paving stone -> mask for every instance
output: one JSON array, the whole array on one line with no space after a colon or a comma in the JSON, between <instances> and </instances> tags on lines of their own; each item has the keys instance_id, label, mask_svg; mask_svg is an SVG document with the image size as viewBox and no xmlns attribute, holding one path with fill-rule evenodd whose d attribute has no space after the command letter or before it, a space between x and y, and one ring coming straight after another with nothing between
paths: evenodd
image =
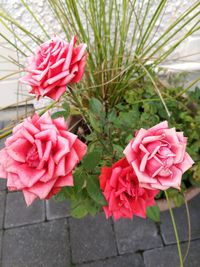
<instances>
[{"instance_id":1,"label":"paving stone","mask_svg":"<svg viewBox=\"0 0 200 267\"><path fill-rule=\"evenodd\" d=\"M4 227L7 228L19 226L28 224L33 223L41 222L45 220L45 213L44 202L40 200L36 200L31 206L27 207L23 196L22 192L15 192L11 193L8 193L7 196L6 204L5 221Z\"/></svg>"},{"instance_id":2,"label":"paving stone","mask_svg":"<svg viewBox=\"0 0 200 267\"><path fill-rule=\"evenodd\" d=\"M130 255L118 256L113 258L104 260L102 261L98 261L86 264L76 265L76 267L144 267L144 263L141 256L138 254L132 254Z\"/></svg>"},{"instance_id":3,"label":"paving stone","mask_svg":"<svg viewBox=\"0 0 200 267\"><path fill-rule=\"evenodd\" d=\"M199 221L200 215L200 194L197 196L192 200L188 203L189 207L191 224L191 239L195 239L200 238L200 225ZM166 211L161 213L161 233L165 244L171 244L176 243L174 232L171 219L169 212L170 211ZM186 211L185 206L182 206L182 207L174 209L173 208L175 219L179 233L180 241L187 241L188 239L188 227Z\"/></svg>"},{"instance_id":4,"label":"paving stone","mask_svg":"<svg viewBox=\"0 0 200 267\"><path fill-rule=\"evenodd\" d=\"M6 188L6 183L7 179L1 179L0 177L0 191L7 189Z\"/></svg>"},{"instance_id":5,"label":"paving stone","mask_svg":"<svg viewBox=\"0 0 200 267\"><path fill-rule=\"evenodd\" d=\"M54 266L63 267L70 267L69 244L67 228L67 221L64 219L39 224L6 230L4 233L3 242L2 267L56 267Z\"/></svg>"},{"instance_id":6,"label":"paving stone","mask_svg":"<svg viewBox=\"0 0 200 267\"><path fill-rule=\"evenodd\" d=\"M144 257L145 266L148 267L166 267L170 266L177 267L179 266L179 260L178 251L176 245L171 245L165 247L151 250L147 251L145 251L143 255ZM196 240L198 241L192 241L190 247L189 253L184 264L185 267L196 267L200 266L199 264L200 260L200 252L199 254L200 248L200 240ZM184 252L185 254L187 244L185 243L186 244L182 245L182 250L184 256Z\"/></svg>"},{"instance_id":7,"label":"paving stone","mask_svg":"<svg viewBox=\"0 0 200 267\"><path fill-rule=\"evenodd\" d=\"M47 201L46 202L46 211L47 219L49 220L61 218L68 217L69 215L69 207L70 209L69 203L70 202L66 201L59 202L52 199Z\"/></svg>"},{"instance_id":8,"label":"paving stone","mask_svg":"<svg viewBox=\"0 0 200 267\"><path fill-rule=\"evenodd\" d=\"M71 241L72 257L73 263L80 263L95 260L104 259L107 257L117 256L117 251L115 243L114 234L113 229L112 231L111 221L106 219L104 214L100 213L95 217L88 216L80 220L75 219L71 218L69 219L70 227L70 235Z\"/></svg>"},{"instance_id":9,"label":"paving stone","mask_svg":"<svg viewBox=\"0 0 200 267\"><path fill-rule=\"evenodd\" d=\"M161 237L158 234L157 228L154 222L148 219L142 219L138 217L136 217L132 220L128 220L122 219L115 222L114 225L116 236L118 248L120 254L129 253L140 250L143 250L157 247L161 247L162 245Z\"/></svg>"},{"instance_id":10,"label":"paving stone","mask_svg":"<svg viewBox=\"0 0 200 267\"><path fill-rule=\"evenodd\" d=\"M4 191L0 191L0 229L4 228L3 227L3 223L5 210L5 206L6 192Z\"/></svg>"}]
</instances>

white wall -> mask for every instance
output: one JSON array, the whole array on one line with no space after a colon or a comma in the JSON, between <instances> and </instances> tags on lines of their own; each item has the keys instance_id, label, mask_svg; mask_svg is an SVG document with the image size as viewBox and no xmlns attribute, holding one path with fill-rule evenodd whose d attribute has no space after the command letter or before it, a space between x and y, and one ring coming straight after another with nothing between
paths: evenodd
<instances>
[{"instance_id":1,"label":"white wall","mask_svg":"<svg viewBox=\"0 0 200 267\"><path fill-rule=\"evenodd\" d=\"M0 0L0 5L11 13L13 17L20 21L23 25L34 33L39 36L44 36L44 34L37 24L28 12L23 6L20 0ZM52 15L53 14L49 12L49 8L46 0L25 0L30 5L34 12L43 23L48 31L52 36L56 33L62 36L62 32L59 25L55 21ZM155 28L156 32L155 37L159 36L165 29L171 23L188 7L193 3L197 2L197 0L168 0L167 7L165 11L165 15L163 16L162 23ZM17 98L16 92L20 90L22 95L27 93L27 90L22 87L17 85L17 80L18 76L15 76L6 81L0 83L0 107L16 102ZM13 70L13 66L0 58L0 77L5 74L12 70ZM178 56L189 53L191 53L191 48L194 47L193 43L189 43L187 42L185 46L182 46L182 50L178 50L173 57L175 58ZM6 55L10 55L17 58L16 52L3 48L1 44L5 45L5 42L0 38L0 54ZM195 52L200 52L200 33L195 40ZM32 43L25 34L21 33L22 38L29 46L34 48ZM160 0L152 0L152 8L151 6L152 13L155 9L155 8ZM196 57L189 58L185 57L186 61L190 60L199 62L200 57L194 56ZM12 38L11 34L7 33L8 38ZM137 4L140 5L142 1L138 0ZM23 99L23 96L21 95L19 99ZM85 24L84 17L83 19L83 24ZM146 4L148 0L145 0ZM188 52L186 48L186 47L188 47ZM6 30L4 28L3 32ZM16 71L18 69L15 67ZM117 1L121 2L120 0Z\"/></svg>"}]
</instances>

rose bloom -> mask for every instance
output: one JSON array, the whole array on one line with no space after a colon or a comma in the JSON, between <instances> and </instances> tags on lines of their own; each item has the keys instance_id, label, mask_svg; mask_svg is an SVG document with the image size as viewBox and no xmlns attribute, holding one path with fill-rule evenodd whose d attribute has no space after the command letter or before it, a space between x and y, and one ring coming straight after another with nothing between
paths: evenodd
<instances>
[{"instance_id":1,"label":"rose bloom","mask_svg":"<svg viewBox=\"0 0 200 267\"><path fill-rule=\"evenodd\" d=\"M171 187L175 188L180 189L181 183L182 174L191 167L194 162L186 151L187 138L183 136L183 132L176 132L175 128L168 128L168 123L169 122L165 121L147 130L141 128L136 134L135 138L132 139L124 151L127 159L132 166L137 176L141 186L152 189L158 189L165 190Z\"/></svg>"},{"instance_id":2,"label":"rose bloom","mask_svg":"<svg viewBox=\"0 0 200 267\"><path fill-rule=\"evenodd\" d=\"M75 35L69 43L57 37L55 37L48 41L42 44L37 50L36 54L28 59L28 66L27 70L28 74L20 79L21 82L29 85L33 88L29 93L35 94L38 98L41 96L47 96L55 100L59 100L66 90L66 85L70 83L75 83L79 82L82 78L84 71L86 63L87 53L85 52L86 44L81 44L76 47L75 48L76 39Z\"/></svg>"},{"instance_id":3,"label":"rose bloom","mask_svg":"<svg viewBox=\"0 0 200 267\"><path fill-rule=\"evenodd\" d=\"M77 136L67 131L64 118L59 118L52 120L48 112L40 117L36 114L31 118L27 118L13 129L13 135L6 139L5 146L0 152L0 177L3 177L7 179L7 186L10 191L17 190L22 190L27 204L28 206L38 197L41 199L47 199L59 192L60 188L66 186L73 186L73 179L72 172L77 163L82 159L86 152L86 145L79 140Z\"/></svg>"},{"instance_id":4,"label":"rose bloom","mask_svg":"<svg viewBox=\"0 0 200 267\"><path fill-rule=\"evenodd\" d=\"M115 163L112 167L103 167L101 171L101 175L99 177L100 187L107 202L107 206L104 206L103 208L107 218L113 216L116 221L120 218L131 218L135 215L145 218L146 216L146 209L147 207L155 205L154 196L160 191L156 190L150 190L145 188L141 188L138 181L137 177L133 169L125 158L123 158Z\"/></svg>"}]
</instances>

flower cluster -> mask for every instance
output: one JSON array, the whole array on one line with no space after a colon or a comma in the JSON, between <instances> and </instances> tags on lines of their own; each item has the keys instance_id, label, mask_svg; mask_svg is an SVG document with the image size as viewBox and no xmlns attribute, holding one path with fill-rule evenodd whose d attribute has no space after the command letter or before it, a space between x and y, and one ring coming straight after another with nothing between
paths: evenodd
<instances>
[{"instance_id":1,"label":"flower cluster","mask_svg":"<svg viewBox=\"0 0 200 267\"><path fill-rule=\"evenodd\" d=\"M186 151L186 147L187 139L184 137L182 132L178 132L173 128L168 128L168 123L165 121L147 130L141 129L137 132L135 138L133 138L125 149L124 152L126 159L124 158L115 163L111 168L104 167L99 178L100 180L100 185L108 205L103 207L107 217L108 217L113 215L114 219L125 218L131 218L135 215L142 217L146 217L146 208L149 206L155 205L154 198L159 191L157 189L165 190L171 187L180 189L182 174L191 167L194 162Z\"/></svg>"},{"instance_id":2,"label":"flower cluster","mask_svg":"<svg viewBox=\"0 0 200 267\"><path fill-rule=\"evenodd\" d=\"M194 162L186 151L187 138L180 132L176 132L175 128L169 128L166 120L149 129L140 129L124 150L124 156L110 167L102 167L99 177L100 188L107 204L102 204L107 218L113 216L115 220L122 218L131 218L135 215L146 218L146 208L155 205L155 197L160 190L165 190L171 187L180 190L183 173L191 167ZM7 179L7 186L9 190L22 190L26 202L29 206L36 198L47 199L56 194L64 187L74 186L73 173L75 168L85 155L87 150L86 144L79 140L76 135L68 131L64 118L52 119L51 114L47 112L40 116L36 114L32 117L27 118L13 129L13 134L5 141L5 147L0 152L0 177ZM76 37L74 36L70 43L55 37L40 46L34 56L29 59L28 74L21 78L21 82L31 85L31 93L35 94L37 98L41 96L47 96L57 101L64 93L68 84L79 82L83 77L87 56L85 44L76 45ZM81 189L88 186L87 181L83 181ZM93 199L94 195L90 188L89 192ZM95 130L94 120L92 126ZM97 100L97 106L101 106Z\"/></svg>"}]
</instances>

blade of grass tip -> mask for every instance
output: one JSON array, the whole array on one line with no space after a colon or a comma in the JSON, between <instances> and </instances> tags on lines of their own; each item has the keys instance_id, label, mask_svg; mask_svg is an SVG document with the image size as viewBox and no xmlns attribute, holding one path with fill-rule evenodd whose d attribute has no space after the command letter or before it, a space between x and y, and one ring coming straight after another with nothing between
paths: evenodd
<instances>
[{"instance_id":1,"label":"blade of grass tip","mask_svg":"<svg viewBox=\"0 0 200 267\"><path fill-rule=\"evenodd\" d=\"M14 25L18 28L28 36L37 44L39 45L39 44L43 43L43 40L42 40L25 28L19 23L14 19L6 12L2 10L0 10L0 17L1 17L7 21Z\"/></svg>"},{"instance_id":2,"label":"blade of grass tip","mask_svg":"<svg viewBox=\"0 0 200 267\"><path fill-rule=\"evenodd\" d=\"M18 63L15 59L9 56L7 57L0 55L0 58L4 59L6 62L9 62L13 64L14 65L18 66L19 67L20 65L20 68L24 69L24 66L23 65Z\"/></svg>"},{"instance_id":3,"label":"blade of grass tip","mask_svg":"<svg viewBox=\"0 0 200 267\"><path fill-rule=\"evenodd\" d=\"M48 4L51 10L54 15L55 18L61 26L61 27L67 38L69 38L68 33L66 30L66 27L64 25L63 20L62 22L63 15L61 15L60 10L57 9L60 9L56 6L55 1L48 0Z\"/></svg>"},{"instance_id":4,"label":"blade of grass tip","mask_svg":"<svg viewBox=\"0 0 200 267\"><path fill-rule=\"evenodd\" d=\"M158 95L159 96L162 103L169 118L171 117L171 115L165 102L159 89L156 84L156 83L153 78L151 74L145 66L141 63L139 59L138 58L138 62L142 68L144 70L151 81Z\"/></svg>"},{"instance_id":5,"label":"blade of grass tip","mask_svg":"<svg viewBox=\"0 0 200 267\"><path fill-rule=\"evenodd\" d=\"M30 48L19 36L19 35L16 34L15 31L13 31L0 17L0 21L8 31L12 33L15 37L16 38L20 41L23 46L27 48L27 50L29 50L32 54L33 52Z\"/></svg>"},{"instance_id":6,"label":"blade of grass tip","mask_svg":"<svg viewBox=\"0 0 200 267\"><path fill-rule=\"evenodd\" d=\"M179 238L176 224L174 216L171 205L168 195L169 194L165 191L164 191L166 198L169 209L172 222L173 227L176 240L177 246L179 257L180 263L180 267L184 267L183 262L182 252L181 249L180 242Z\"/></svg>"},{"instance_id":7,"label":"blade of grass tip","mask_svg":"<svg viewBox=\"0 0 200 267\"><path fill-rule=\"evenodd\" d=\"M1 33L0 32L0 36L4 39L12 46L24 56L27 57L27 56L20 48L16 47L15 43L14 43L7 38L6 36Z\"/></svg>"},{"instance_id":8,"label":"blade of grass tip","mask_svg":"<svg viewBox=\"0 0 200 267\"><path fill-rule=\"evenodd\" d=\"M199 23L198 21L193 27L192 25L192 28L180 39L171 47L164 53L157 59L159 60L154 61L154 64L159 64L167 58L175 49L176 48L186 39L190 36L195 32L199 30L200 28L200 27L196 28L196 24L200 24Z\"/></svg>"},{"instance_id":9,"label":"blade of grass tip","mask_svg":"<svg viewBox=\"0 0 200 267\"><path fill-rule=\"evenodd\" d=\"M19 70L14 72L13 72L6 75L2 77L0 77L0 81L4 80L15 75L20 73L24 71L25 70Z\"/></svg>"},{"instance_id":10,"label":"blade of grass tip","mask_svg":"<svg viewBox=\"0 0 200 267\"><path fill-rule=\"evenodd\" d=\"M139 32L139 37L137 42L136 49L135 48L136 52L139 48L140 44L141 44L140 39L142 40L142 35L144 28L145 30L144 24L146 20L150 4L151 0L148 0L144 14L143 18L142 15L142 13L144 8L143 8L145 1L143 0L141 4L141 6L137 14L135 11L135 16L137 24L138 24ZM142 19L141 24L140 21L141 17Z\"/></svg>"},{"instance_id":11,"label":"blade of grass tip","mask_svg":"<svg viewBox=\"0 0 200 267\"><path fill-rule=\"evenodd\" d=\"M84 42L88 41L87 40L87 37L85 31L83 27L83 24L80 17L79 11L77 5L78 3L74 0L66 0L65 2L67 3L69 12L70 12L71 17L73 20L74 21L75 19L77 26L78 24L78 30L79 30L78 34L80 33Z\"/></svg>"},{"instance_id":12,"label":"blade of grass tip","mask_svg":"<svg viewBox=\"0 0 200 267\"><path fill-rule=\"evenodd\" d=\"M200 82L200 77L198 77L198 78L192 81L192 84L191 82L189 86L188 86L183 90L176 95L175 98L177 98L181 96L187 92L187 91L191 89L191 87L197 83L199 80Z\"/></svg>"},{"instance_id":13,"label":"blade of grass tip","mask_svg":"<svg viewBox=\"0 0 200 267\"><path fill-rule=\"evenodd\" d=\"M49 40L50 38L50 36L49 35L39 20L35 15L27 3L23 0L21 0L21 1L24 6L29 12L31 16L32 16L39 26L44 33Z\"/></svg>"},{"instance_id":14,"label":"blade of grass tip","mask_svg":"<svg viewBox=\"0 0 200 267\"><path fill-rule=\"evenodd\" d=\"M183 261L184 263L188 255L190 247L191 239L191 226L190 213L189 208L185 195L183 194L184 195L184 199L186 211L187 216L188 230L188 240L187 249L184 256Z\"/></svg>"},{"instance_id":15,"label":"blade of grass tip","mask_svg":"<svg viewBox=\"0 0 200 267\"><path fill-rule=\"evenodd\" d=\"M9 61L19 67L23 69L25 69L25 65L22 64L18 62L17 61L16 59L10 56L8 56L8 61Z\"/></svg>"},{"instance_id":16,"label":"blade of grass tip","mask_svg":"<svg viewBox=\"0 0 200 267\"><path fill-rule=\"evenodd\" d=\"M156 28L156 29L152 35L151 39L150 37L148 43L146 43L145 47L144 45L144 50L146 50L152 43L155 38L157 33L158 33L161 28L161 25L163 25L163 21L166 14L167 9L167 5L165 5L165 6L160 19L159 24Z\"/></svg>"},{"instance_id":17,"label":"blade of grass tip","mask_svg":"<svg viewBox=\"0 0 200 267\"><path fill-rule=\"evenodd\" d=\"M149 23L148 24L146 31L145 31L143 36L142 37L139 47L136 51L137 54L141 53L140 52L143 48L145 44L149 37L149 36L154 28L155 25L161 13L165 6L167 0L161 0L158 6L153 14Z\"/></svg>"},{"instance_id":18,"label":"blade of grass tip","mask_svg":"<svg viewBox=\"0 0 200 267\"><path fill-rule=\"evenodd\" d=\"M145 57L149 51L151 51L152 48L156 47L156 46L161 40L162 42L161 48L166 45L166 41L164 42L162 41L166 35L172 32L172 37L168 40L167 41L171 40L171 38L176 35L175 34L179 33L181 29L187 25L193 18L191 20L190 15L194 10L198 9L197 8L200 4L199 0L198 2L193 5L186 10L176 21L169 25L169 27L165 30L163 34L161 34L157 40L149 47L144 52L142 55L142 57ZM176 33L173 32L173 30L179 23L183 22L185 18L189 17L187 18L189 18L184 24L185 25L180 24L182 25L176 30ZM150 56L151 57L158 51L154 51ZM197 12L196 16L199 15L199 12Z\"/></svg>"}]
</instances>

